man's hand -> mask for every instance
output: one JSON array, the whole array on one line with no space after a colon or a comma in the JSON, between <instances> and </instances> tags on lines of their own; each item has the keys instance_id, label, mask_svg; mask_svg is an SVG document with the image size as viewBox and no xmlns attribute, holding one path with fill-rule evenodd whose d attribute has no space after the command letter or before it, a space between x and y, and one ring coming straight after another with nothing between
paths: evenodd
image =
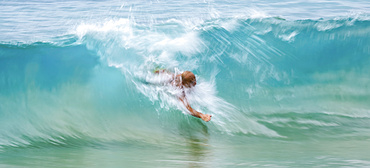
<instances>
[{"instance_id":1,"label":"man's hand","mask_svg":"<svg viewBox=\"0 0 370 168\"><path fill-rule=\"evenodd\" d=\"M189 111L191 114L192 115L196 117L200 118L205 121L207 122L210 121L212 116L208 114L204 114L197 111L192 108L188 102L185 96L184 97L180 97L179 99Z\"/></svg>"}]
</instances>

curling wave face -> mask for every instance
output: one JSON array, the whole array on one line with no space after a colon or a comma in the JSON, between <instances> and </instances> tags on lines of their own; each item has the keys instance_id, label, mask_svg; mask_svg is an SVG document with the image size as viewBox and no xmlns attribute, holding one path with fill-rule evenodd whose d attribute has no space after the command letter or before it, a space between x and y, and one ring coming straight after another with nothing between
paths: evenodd
<instances>
[{"instance_id":1,"label":"curling wave face","mask_svg":"<svg viewBox=\"0 0 370 168\"><path fill-rule=\"evenodd\" d=\"M3 42L0 46L0 141L0 148L19 146L60 145L75 145L100 143L116 141L125 142L137 141L151 143L166 141L176 142L184 131L207 129L216 135L229 136L235 135L290 139L311 138L345 138L351 136L367 136L360 133L370 130L368 123L370 119L369 110L370 81L368 77L370 59L370 23L366 16L359 16L332 20L301 20L291 21L275 17L252 18L235 17L231 18L216 18L194 22L172 19L159 23L141 24L129 19L114 19L98 23L86 23L80 24L68 34L46 42ZM151 73L157 67L165 68L175 72L189 70L194 72L197 78L197 86L187 92L189 102L196 109L213 116L212 121L206 125L187 114L186 110L176 98L176 90L164 85L150 85L148 81L161 83L162 77Z\"/></svg>"}]
</instances>

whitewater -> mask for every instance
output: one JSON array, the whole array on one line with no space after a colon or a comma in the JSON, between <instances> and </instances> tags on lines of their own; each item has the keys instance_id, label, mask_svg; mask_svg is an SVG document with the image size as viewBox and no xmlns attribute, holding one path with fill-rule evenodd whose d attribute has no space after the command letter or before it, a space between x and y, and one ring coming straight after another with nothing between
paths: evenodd
<instances>
[{"instance_id":1,"label":"whitewater","mask_svg":"<svg viewBox=\"0 0 370 168\"><path fill-rule=\"evenodd\" d=\"M370 3L366 1L248 1L140 1L134 2L118 0L112 1L18 1L0 1L0 167L370 167L370 46ZM209 123L192 116L177 98L178 90L163 84L164 78L152 72L159 67L177 73L192 71L198 80L194 88L185 90L189 102L194 109L213 116Z\"/></svg>"}]
</instances>

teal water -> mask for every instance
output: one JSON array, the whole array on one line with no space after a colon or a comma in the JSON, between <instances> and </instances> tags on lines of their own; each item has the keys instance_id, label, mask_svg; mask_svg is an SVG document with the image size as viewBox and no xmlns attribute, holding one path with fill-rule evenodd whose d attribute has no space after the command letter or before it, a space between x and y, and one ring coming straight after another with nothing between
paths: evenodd
<instances>
[{"instance_id":1,"label":"teal water","mask_svg":"<svg viewBox=\"0 0 370 168\"><path fill-rule=\"evenodd\" d=\"M370 77L370 22L368 12L370 5L367 1L270 2L200 1L175 2L157 1L126 2L122 1L69 1L65 2L49 1L1 1L0 6L0 83L0 167L370 167ZM211 121L206 123L189 115L184 107L176 98L172 89L165 86L148 84L158 82L158 77L150 72L158 66L174 71L192 70L197 78L197 87L187 91L188 99L193 108L213 116Z\"/></svg>"}]
</instances>

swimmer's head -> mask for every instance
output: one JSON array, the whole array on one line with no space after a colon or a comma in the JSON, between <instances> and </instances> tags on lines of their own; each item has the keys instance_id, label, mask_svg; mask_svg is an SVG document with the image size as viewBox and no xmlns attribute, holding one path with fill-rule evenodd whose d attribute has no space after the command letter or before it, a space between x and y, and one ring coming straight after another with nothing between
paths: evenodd
<instances>
[{"instance_id":1,"label":"swimmer's head","mask_svg":"<svg viewBox=\"0 0 370 168\"><path fill-rule=\"evenodd\" d=\"M188 71L186 71L181 74L182 81L182 85L188 88L194 87L196 84L196 80L195 76L192 72Z\"/></svg>"}]
</instances>

